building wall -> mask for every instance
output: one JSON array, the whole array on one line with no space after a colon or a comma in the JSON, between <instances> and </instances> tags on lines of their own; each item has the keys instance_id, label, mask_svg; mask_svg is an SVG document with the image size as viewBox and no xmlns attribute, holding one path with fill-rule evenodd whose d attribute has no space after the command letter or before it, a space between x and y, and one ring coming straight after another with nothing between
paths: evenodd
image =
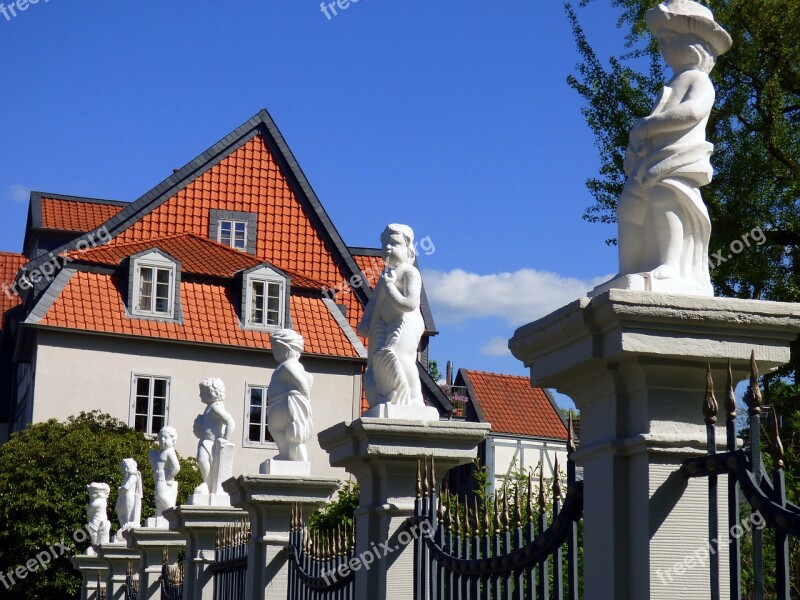
<instances>
[{"instance_id":1,"label":"building wall","mask_svg":"<svg viewBox=\"0 0 800 600\"><path fill-rule=\"evenodd\" d=\"M210 376L222 379L226 387L226 407L236 420L236 431L232 440L236 445L234 474L257 473L261 462L278 454L274 444L264 447L244 447L247 385L267 385L277 364L269 351L260 352L131 339L41 330L38 336L32 421L38 422L53 418L61 420L84 411L98 409L132 425L131 406L133 374L170 377L169 409L166 422L179 431L178 451L181 456L196 456L197 441L192 432L195 418L205 407L199 400L199 383ZM313 376L312 405L315 433L309 443L309 454L313 475L348 478L343 470L330 468L326 454L317 443L316 433L336 423L357 418L361 397L360 362L308 357L304 357L301 362Z\"/></svg>"},{"instance_id":2,"label":"building wall","mask_svg":"<svg viewBox=\"0 0 800 600\"><path fill-rule=\"evenodd\" d=\"M565 441L551 441L540 439L516 437L505 437L494 434L490 434L486 441L486 463L489 470L491 490L502 486L505 479L509 473L519 470L537 469L535 473L538 478L538 464L544 464L544 478L552 480L556 457L558 459L559 469L563 477L566 473L567 454Z\"/></svg>"}]
</instances>

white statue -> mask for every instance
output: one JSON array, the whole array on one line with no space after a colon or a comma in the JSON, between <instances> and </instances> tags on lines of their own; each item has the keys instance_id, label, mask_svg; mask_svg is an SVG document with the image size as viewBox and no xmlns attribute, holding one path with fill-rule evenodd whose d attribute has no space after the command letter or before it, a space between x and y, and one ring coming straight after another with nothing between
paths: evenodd
<instances>
[{"instance_id":1,"label":"white statue","mask_svg":"<svg viewBox=\"0 0 800 600\"><path fill-rule=\"evenodd\" d=\"M421 275L415 265L414 232L408 225L389 224L381 235L381 243L385 253L385 269L378 281L358 328L358 333L368 338L368 364L364 380L367 401L370 407L367 416L400 416L438 419L438 411L424 405L417 365L417 353L425 325L420 308L422 285Z\"/></svg>"},{"instance_id":2,"label":"white statue","mask_svg":"<svg viewBox=\"0 0 800 600\"><path fill-rule=\"evenodd\" d=\"M116 512L119 520L120 530L117 535L117 541L121 541L120 532L141 526L141 506L143 494L141 474L135 460L128 458L121 461L121 468L123 475L123 483L118 489L118 496L116 506Z\"/></svg>"},{"instance_id":3,"label":"white statue","mask_svg":"<svg viewBox=\"0 0 800 600\"><path fill-rule=\"evenodd\" d=\"M107 514L107 504L110 491L109 485L104 483L92 483L87 486L89 497L89 503L87 509L87 514L88 520L87 529L90 534L92 545L109 544L111 524Z\"/></svg>"},{"instance_id":4,"label":"white statue","mask_svg":"<svg viewBox=\"0 0 800 600\"><path fill-rule=\"evenodd\" d=\"M312 434L311 388L313 384L313 377L306 372L299 359L304 348L304 341L301 335L292 330L284 329L270 335L273 355L280 364L273 373L267 392L267 421L270 434L278 447L279 453L274 459L279 460L308 462L308 453L306 445Z\"/></svg>"},{"instance_id":5,"label":"white statue","mask_svg":"<svg viewBox=\"0 0 800 600\"><path fill-rule=\"evenodd\" d=\"M164 526L163 511L176 506L178 491L178 483L175 478L181 469L175 447L178 436L176 428L165 426L159 431L159 450L154 449L149 452L149 460L153 470L153 476L155 487L155 493L156 515L153 521L148 520L148 526Z\"/></svg>"},{"instance_id":6,"label":"white statue","mask_svg":"<svg viewBox=\"0 0 800 600\"><path fill-rule=\"evenodd\" d=\"M219 378L209 378L200 383L200 399L207 406L204 412L194 420L194 435L199 438L197 460L203 481L195 490L190 504L226 504L227 495L222 489L222 483L232 476L232 452L235 445L229 441L235 430L235 422L232 415L227 411L224 404L225 388L224 384Z\"/></svg>"},{"instance_id":7,"label":"white statue","mask_svg":"<svg viewBox=\"0 0 800 600\"><path fill-rule=\"evenodd\" d=\"M715 22L710 9L690 0L668 0L646 13L648 26L657 37L663 58L675 74L663 89L650 115L637 121L632 129L625 161L625 169L628 179L617 208L620 275L611 282L596 289L595 294L611 287L713 296L709 273L708 255L711 225L707 209L701 197L700 188L711 181L713 173L710 160L714 145L706 141L706 125L716 96L709 74L717 58L731 47L731 37Z\"/></svg>"}]
</instances>

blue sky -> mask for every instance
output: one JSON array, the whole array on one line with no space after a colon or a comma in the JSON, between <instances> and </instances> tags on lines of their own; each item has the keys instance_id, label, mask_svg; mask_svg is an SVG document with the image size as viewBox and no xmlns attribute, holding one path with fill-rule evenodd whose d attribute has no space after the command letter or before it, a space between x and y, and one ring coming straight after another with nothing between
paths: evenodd
<instances>
[{"instance_id":1,"label":"blue sky","mask_svg":"<svg viewBox=\"0 0 800 600\"><path fill-rule=\"evenodd\" d=\"M580 214L592 202L583 182L595 174L599 162L593 139L580 113L580 98L565 83L578 58L561 2L530 0L483 2L475 0L361 0L328 20L316 0L153 1L41 0L8 20L0 15L3 93L0 97L0 206L0 250L21 251L29 189L132 201L264 107L270 111L345 241L353 246L375 246L386 222L406 222L435 245L435 252L419 258L441 334L432 343L432 357L459 367L525 374L524 366L503 350L515 328L583 294L597 279L617 271L616 250L603 244L616 228L583 222ZM578 12L602 55L622 50L622 35L608 0L597 0Z\"/></svg>"}]
</instances>

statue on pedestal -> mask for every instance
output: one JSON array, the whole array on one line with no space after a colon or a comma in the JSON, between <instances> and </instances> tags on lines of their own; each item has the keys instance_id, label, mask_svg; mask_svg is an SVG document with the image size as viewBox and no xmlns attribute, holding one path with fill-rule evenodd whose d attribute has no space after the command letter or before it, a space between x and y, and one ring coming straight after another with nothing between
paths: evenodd
<instances>
[{"instance_id":1,"label":"statue on pedestal","mask_svg":"<svg viewBox=\"0 0 800 600\"><path fill-rule=\"evenodd\" d=\"M159 431L159 442L160 450L152 449L149 454L149 460L153 470L153 476L155 487L155 494L156 514L153 521L148 520L148 526L166 526L166 522L163 518L163 511L176 506L178 491L178 483L175 478L181 469L177 454L174 448L178 438L177 429L166 425Z\"/></svg>"},{"instance_id":2,"label":"statue on pedestal","mask_svg":"<svg viewBox=\"0 0 800 600\"><path fill-rule=\"evenodd\" d=\"M420 307L421 302L422 280L419 270L415 266L414 232L408 225L389 224L381 235L381 242L385 255L385 269L377 283L358 328L358 334L368 338L368 364L364 380L367 401L370 407L367 416L438 419L438 411L424 404L417 365L417 354L425 326Z\"/></svg>"},{"instance_id":3,"label":"statue on pedestal","mask_svg":"<svg viewBox=\"0 0 800 600\"><path fill-rule=\"evenodd\" d=\"M313 377L308 374L299 360L304 347L303 337L293 330L283 329L270 335L273 355L280 364L273 373L267 392L267 422L270 435L278 446L279 454L273 459L262 465L262 472L278 474L276 462L289 461L308 464L308 453L306 445L312 434L311 388L313 384ZM310 474L306 472L297 474Z\"/></svg>"},{"instance_id":4,"label":"statue on pedestal","mask_svg":"<svg viewBox=\"0 0 800 600\"><path fill-rule=\"evenodd\" d=\"M89 503L87 509L87 514L88 520L87 529L90 535L93 547L95 545L109 544L110 539L111 524L107 514L107 506L110 489L109 485L104 483L95 483L93 482L86 487L89 494Z\"/></svg>"},{"instance_id":5,"label":"statue on pedestal","mask_svg":"<svg viewBox=\"0 0 800 600\"><path fill-rule=\"evenodd\" d=\"M235 430L235 421L224 405L225 385L219 378L209 378L200 383L200 399L207 406L204 412L195 419L193 432L199 438L197 460L203 481L195 490L190 503L208 504L213 505L220 503L224 506L227 496L220 485L232 476L233 454L234 445L229 440Z\"/></svg>"},{"instance_id":6,"label":"statue on pedestal","mask_svg":"<svg viewBox=\"0 0 800 600\"><path fill-rule=\"evenodd\" d=\"M710 162L713 145L706 141L706 126L715 100L715 91L709 76L717 58L731 47L731 37L715 21L709 9L692 0L668 0L646 13L648 26L657 37L663 58L675 73L662 90L651 113L634 124L624 164L628 179L617 208L620 273L614 280L597 288L594 295L609 288L617 288L712 296L708 258L711 223L699 189L711 182L713 171Z\"/></svg>"},{"instance_id":7,"label":"statue on pedestal","mask_svg":"<svg viewBox=\"0 0 800 600\"><path fill-rule=\"evenodd\" d=\"M121 532L141 526L141 506L143 494L141 474L135 460L128 458L121 461L121 468L123 475L123 483L118 489L118 496L116 506L116 511L119 521L120 529L117 535L117 541L121 541Z\"/></svg>"}]
</instances>

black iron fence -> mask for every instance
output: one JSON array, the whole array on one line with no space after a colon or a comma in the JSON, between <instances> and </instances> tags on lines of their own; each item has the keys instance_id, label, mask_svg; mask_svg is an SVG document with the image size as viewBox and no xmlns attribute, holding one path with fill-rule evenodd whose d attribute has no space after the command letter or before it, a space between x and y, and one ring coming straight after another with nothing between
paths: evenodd
<instances>
[{"instance_id":1,"label":"black iron fence","mask_svg":"<svg viewBox=\"0 0 800 600\"><path fill-rule=\"evenodd\" d=\"M288 600L354 600L355 571L351 570L348 566L355 557L355 532L344 523L335 531L310 531L304 521L300 507L294 505L292 513L289 544L284 551L289 562L288 591Z\"/></svg>"},{"instance_id":2,"label":"black iron fence","mask_svg":"<svg viewBox=\"0 0 800 600\"><path fill-rule=\"evenodd\" d=\"M749 434L749 449L738 448L736 425L737 407L729 362L725 402L726 422L726 451L719 453L716 448L716 426L719 407L713 391L713 383L709 367L703 411L707 432L707 456L685 460L682 469L687 478L704 477L708 479L709 536L708 557L710 565L711 600L720 600L720 572L719 549L721 543L729 546L728 574L731 600L751 599L762 600L766 593L779 600L787 600L791 597L789 537L800 537L800 507L787 502L784 467L784 451L778 428L778 416L774 410L770 411L770 453L772 457L772 474L765 470L761 452L762 398L758 382L758 370L754 353L751 357L751 378L744 400L748 408ZM720 476L727 476L728 533L719 539L718 486ZM769 534L774 550L774 564L768 565L770 574L774 573L774 591L765 585L765 533ZM743 561L749 559L747 580L743 579ZM746 521L753 526L743 525L742 508L750 513ZM747 542L750 556L742 557L743 542ZM748 531L750 538L743 536Z\"/></svg>"},{"instance_id":3,"label":"black iron fence","mask_svg":"<svg viewBox=\"0 0 800 600\"><path fill-rule=\"evenodd\" d=\"M245 592L248 557L248 544L251 537L250 523L247 519L243 521L230 525L219 531L216 542L215 562L211 565L214 581L214 600L244 600Z\"/></svg>"},{"instance_id":4,"label":"black iron fence","mask_svg":"<svg viewBox=\"0 0 800 600\"><path fill-rule=\"evenodd\" d=\"M162 574L160 579L161 589L161 600L174 600L183 598L184 580L184 564L181 562L173 566L170 565L168 552L165 547L163 554L162 565Z\"/></svg>"},{"instance_id":5,"label":"black iron fence","mask_svg":"<svg viewBox=\"0 0 800 600\"><path fill-rule=\"evenodd\" d=\"M106 593L105 584L101 582L101 579L99 575L97 575L97 583L96 587L97 593L97 600L106 600Z\"/></svg>"},{"instance_id":6,"label":"black iron fence","mask_svg":"<svg viewBox=\"0 0 800 600\"><path fill-rule=\"evenodd\" d=\"M138 600L139 594L139 574L134 572L132 563L129 561L127 566L127 570L125 586L125 600Z\"/></svg>"},{"instance_id":7,"label":"black iron fence","mask_svg":"<svg viewBox=\"0 0 800 600\"><path fill-rule=\"evenodd\" d=\"M575 448L572 424L570 419L567 473L567 493L565 498L557 464L551 485L552 503L550 507L543 472L539 473L538 490L534 491L534 477L529 473L526 489L521 491L518 485L511 493L508 487L494 496L493 501L480 502L474 496L471 504L437 491L434 463L424 465L419 477L414 517L410 518L399 533L398 540L402 543L403 531L414 540L414 594L416 600L504 599L509 600L576 600L579 596L578 552L579 524L583 510L583 483L576 478L576 468L571 456Z\"/></svg>"}]
</instances>

